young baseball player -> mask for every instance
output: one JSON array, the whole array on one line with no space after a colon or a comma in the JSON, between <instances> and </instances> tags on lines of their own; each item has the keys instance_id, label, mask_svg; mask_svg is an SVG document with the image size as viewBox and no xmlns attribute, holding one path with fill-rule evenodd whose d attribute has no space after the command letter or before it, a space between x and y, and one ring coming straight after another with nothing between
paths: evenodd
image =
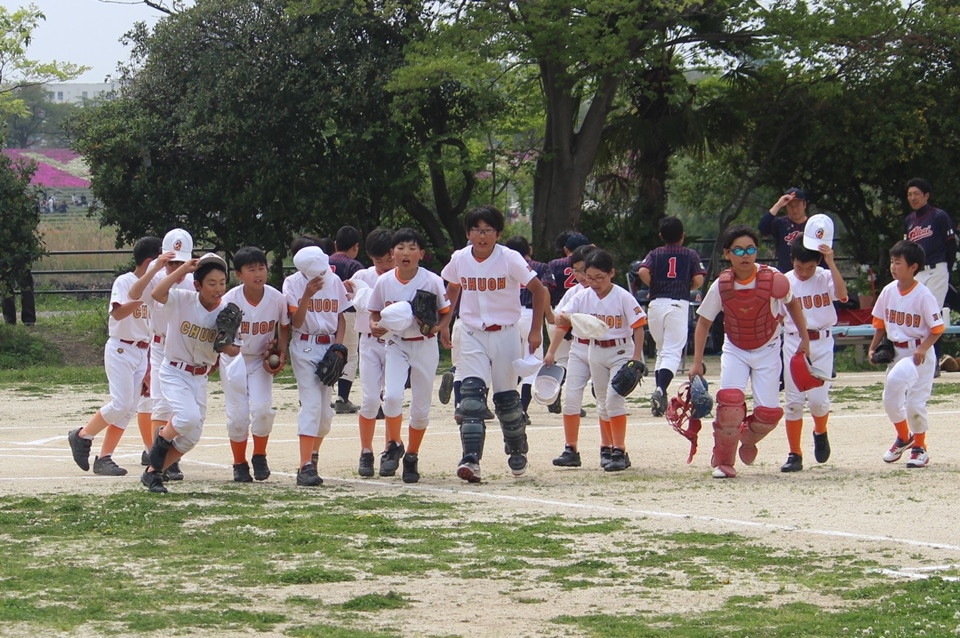
<instances>
[{"instance_id":1,"label":"young baseball player","mask_svg":"<svg viewBox=\"0 0 960 638\"><path fill-rule=\"evenodd\" d=\"M358 415L361 450L358 472L361 477L372 477L374 473L373 442L378 414L381 410L381 397L384 387L384 367L386 359L385 341L371 332L369 311L357 309L356 326L360 332L359 355L359 373L362 389L362 400ZM388 229L376 229L367 236L365 246L367 254L373 262L373 266L359 271L347 282L355 295L360 283L372 290L380 276L393 270L395 263L393 252L394 232Z\"/></svg>"},{"instance_id":2,"label":"young baseball player","mask_svg":"<svg viewBox=\"0 0 960 638\"><path fill-rule=\"evenodd\" d=\"M589 288L577 294L565 305L561 314L557 316L557 325L551 345L544 359L545 364L552 365L562 337L560 332L570 326L569 314L578 313L591 314L605 322L608 327L606 339L592 339L588 348L590 374L593 380L599 418L609 422L611 457L603 468L607 472L623 471L631 466L625 443L627 420L626 399L611 389L610 381L620 368L631 360L641 360L646 316L635 297L614 282L615 273L612 254L598 248L587 256L584 265L584 280Z\"/></svg>"},{"instance_id":3,"label":"young baseball player","mask_svg":"<svg viewBox=\"0 0 960 638\"><path fill-rule=\"evenodd\" d=\"M397 268L379 277L374 287L369 304L371 332L377 337L386 339L384 406L388 444L381 457L379 476L394 476L402 458L403 466L402 479L406 484L419 482L418 461L419 449L428 424L434 379L439 361L439 353L435 336L450 321L450 304L445 295L443 279L418 265L424 255L426 242L418 231L404 227L394 234L394 257ZM420 289L435 294L440 321L424 336L418 321L401 332L389 334L378 325L382 310L392 303L406 301L412 303ZM408 375L410 380L411 396L408 441L406 452L401 437L402 415L402 402Z\"/></svg>"},{"instance_id":4,"label":"young baseball player","mask_svg":"<svg viewBox=\"0 0 960 638\"><path fill-rule=\"evenodd\" d=\"M517 235L508 239L503 245L521 254L536 274L538 278L543 276L546 271L546 264L532 260L532 249L527 239L521 235ZM524 286L520 292L521 316L519 324L521 339L521 351L525 352L527 348L526 336L529 332L533 309L532 295ZM529 406L532 399L532 384L536 373L521 380L521 402L523 409L525 424L530 426L530 420L528 414ZM542 359L542 346L535 354ZM543 293L549 296L549 292ZM546 301L545 306L550 304Z\"/></svg>"},{"instance_id":5,"label":"young baseball player","mask_svg":"<svg viewBox=\"0 0 960 638\"><path fill-rule=\"evenodd\" d=\"M147 371L150 334L148 306L138 299L130 300L127 293L135 282L149 272L151 264L161 253L162 241L156 237L144 237L135 244L133 251L136 267L134 271L123 274L114 281L109 305L108 338L104 348L104 364L108 382L110 401L96 412L86 426L68 432L68 440L74 460L83 471L90 470L89 455L93 440L98 433L106 430L100 454L95 459L93 467L95 475L122 476L127 474L127 470L118 466L112 456L130 420L136 413L143 381Z\"/></svg>"},{"instance_id":6,"label":"young baseball player","mask_svg":"<svg viewBox=\"0 0 960 638\"><path fill-rule=\"evenodd\" d=\"M827 371L833 370L834 339L830 331L838 320L833 301L847 301L846 285L835 263L833 248L816 237L818 216L813 216L808 223L803 240L794 242L791 248L794 269L785 274L790 283L792 295L801 305L810 341L810 357L813 367ZM827 424L830 408L829 392L830 382L804 392L799 390L789 370L789 361L800 345L799 331L788 314L784 319L783 361L785 392L785 423L789 452L787 460L781 468L781 472L794 472L802 470L802 455L801 440L804 403L808 401L814 425L814 457L819 464L829 460L830 448L827 432ZM821 259L828 265L828 270L818 266ZM812 231L812 238L807 237L807 230Z\"/></svg>"},{"instance_id":7,"label":"young baseball player","mask_svg":"<svg viewBox=\"0 0 960 638\"><path fill-rule=\"evenodd\" d=\"M298 434L300 446L300 456L297 486L318 486L323 483L317 469L317 459L314 455L331 428L334 412L331 401L333 389L320 381L316 373L317 366L331 345L342 343L345 327L343 308L347 305L346 291L341 280L330 271L328 258L312 241L301 237L293 242L292 249L295 260L300 251L310 251L302 260L299 271L287 277L283 284L283 292L287 302L293 331L290 346L291 357L301 406L298 416Z\"/></svg>"},{"instance_id":8,"label":"young baseball player","mask_svg":"<svg viewBox=\"0 0 960 638\"><path fill-rule=\"evenodd\" d=\"M244 313L239 332L241 361L229 356L222 356L221 365L228 435L233 456L233 477L236 482L264 481L271 475L267 460L267 443L273 427L276 411L272 406L272 389L274 376L283 369L289 340L289 316L283 294L267 284L268 266L266 255L258 247L244 247L234 255L234 270L240 285L229 290L223 297L223 303L235 303ZM243 366L243 372L236 377L243 379L242 387L228 382L226 370L233 365ZM279 351L280 362L274 369L267 360L274 348ZM246 455L248 438L252 432L253 451L249 464ZM255 474L250 474L250 463Z\"/></svg>"},{"instance_id":9,"label":"young baseball player","mask_svg":"<svg viewBox=\"0 0 960 638\"><path fill-rule=\"evenodd\" d=\"M161 387L165 400L170 404L173 415L169 422L159 429L149 455L150 464L141 477L141 481L151 492L166 493L161 472L192 449L199 442L206 413L208 375L219 358L213 343L217 332L216 321L218 314L226 304L220 303L226 291L227 263L215 253L207 253L198 260L189 260L161 281L152 291L152 298L164 307L169 328L164 346L164 360L160 369ZM193 272L196 292L174 289L174 284L189 272ZM223 348L224 355L237 356L240 352L240 346L233 344Z\"/></svg>"},{"instance_id":10,"label":"young baseball player","mask_svg":"<svg viewBox=\"0 0 960 638\"><path fill-rule=\"evenodd\" d=\"M338 382L335 410L336 414L354 414L359 408L348 399L357 372L358 360L359 327L356 322L356 312L352 305L344 310L345 331L343 344L349 352L342 378ZM329 254L330 268L344 283L365 267L355 258L359 254L361 235L359 230L351 226L344 226L338 230L335 241L336 251Z\"/></svg>"},{"instance_id":11,"label":"young baseball player","mask_svg":"<svg viewBox=\"0 0 960 638\"><path fill-rule=\"evenodd\" d=\"M894 281L884 287L873 308L873 324L876 331L869 348L871 361L874 352L883 337L887 336L895 346L894 363L888 367L883 394L883 407L898 433L895 442L883 457L886 463L897 462L908 448L912 448L906 466L910 468L923 468L930 462L925 438L928 427L926 404L931 394L936 358L927 354L945 329L938 301L928 289L916 280L916 274L924 268L925 255L920 244L903 239L890 250L890 268Z\"/></svg>"},{"instance_id":12,"label":"young baseball player","mask_svg":"<svg viewBox=\"0 0 960 638\"><path fill-rule=\"evenodd\" d=\"M675 217L665 217L659 223L659 235L665 245L651 251L639 265L638 276L649 288L649 302L647 310L650 333L656 344L655 381L656 387L651 398L651 411L654 417L664 416L667 406L668 388L681 363L682 354L688 338L689 308L690 291L698 289L702 285L706 271L697 252L682 245L685 237L682 221Z\"/></svg>"},{"instance_id":13,"label":"young baseball player","mask_svg":"<svg viewBox=\"0 0 960 638\"><path fill-rule=\"evenodd\" d=\"M485 430L487 388L492 388L494 406L501 425L509 466L515 477L526 471L528 446L513 361L521 357L518 323L521 315L518 299L520 286L527 286L533 297L533 314L528 340L528 351L532 353L541 346L544 305L543 286L523 257L497 243L504 228L504 216L497 208L488 205L472 209L464 217L464 226L471 245L454 253L441 274L447 282L447 297L452 305L460 299L461 348L458 372L462 379L460 412L462 418L460 427L463 456L457 470L458 477L469 482L479 482Z\"/></svg>"},{"instance_id":14,"label":"young baseball player","mask_svg":"<svg viewBox=\"0 0 960 638\"><path fill-rule=\"evenodd\" d=\"M757 456L757 443L776 427L784 413L779 405L780 349L780 320L786 312L791 316L800 339L799 351L810 354L810 342L800 302L793 298L787 278L774 268L756 264L759 237L755 229L742 224L729 228L723 238L723 255L731 264L710 287L698 311L700 317L696 328L694 361L688 373L690 379L703 374L704 349L711 325L719 312L724 311L725 338L721 358L721 378L715 411L713 456L711 462L714 478L731 478L736 477L735 458L739 441L739 455L744 464L751 465ZM755 406L752 414L748 416L745 401L747 381L751 383Z\"/></svg>"}]
</instances>

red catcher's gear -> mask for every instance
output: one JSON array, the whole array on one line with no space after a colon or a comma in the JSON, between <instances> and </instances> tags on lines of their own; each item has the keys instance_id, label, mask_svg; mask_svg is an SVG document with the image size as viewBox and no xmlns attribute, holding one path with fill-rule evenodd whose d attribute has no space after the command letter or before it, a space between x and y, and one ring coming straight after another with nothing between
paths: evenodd
<instances>
[{"instance_id":1,"label":"red catcher's gear","mask_svg":"<svg viewBox=\"0 0 960 638\"><path fill-rule=\"evenodd\" d=\"M781 318L770 313L770 298L782 298L789 290L789 282L783 274L761 264L756 275L756 287L747 289L736 289L734 285L734 274L732 269L724 270L719 277L719 290L724 312L724 326L727 337L737 346L744 350L753 350L766 344L776 332Z\"/></svg>"}]
</instances>

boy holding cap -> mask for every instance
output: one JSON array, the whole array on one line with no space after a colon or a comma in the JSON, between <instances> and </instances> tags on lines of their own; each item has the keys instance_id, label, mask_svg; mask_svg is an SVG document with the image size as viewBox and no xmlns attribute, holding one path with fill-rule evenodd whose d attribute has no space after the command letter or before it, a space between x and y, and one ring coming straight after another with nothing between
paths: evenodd
<instances>
[{"instance_id":1,"label":"boy holding cap","mask_svg":"<svg viewBox=\"0 0 960 638\"><path fill-rule=\"evenodd\" d=\"M804 191L795 187L791 187L786 192L761 219L758 229L763 236L773 236L777 261L777 269L785 273L792 268L790 248L793 242L803 234L807 219L806 211L807 207L807 197ZM786 207L787 217L778 217L778 212Z\"/></svg>"}]
</instances>

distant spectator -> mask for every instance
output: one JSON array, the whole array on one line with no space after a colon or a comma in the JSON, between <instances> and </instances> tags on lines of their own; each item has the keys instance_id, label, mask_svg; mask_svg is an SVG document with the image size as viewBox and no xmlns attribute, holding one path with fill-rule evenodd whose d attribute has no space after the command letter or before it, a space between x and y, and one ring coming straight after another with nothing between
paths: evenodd
<instances>
[{"instance_id":1,"label":"distant spectator","mask_svg":"<svg viewBox=\"0 0 960 638\"><path fill-rule=\"evenodd\" d=\"M12 325L16 324L15 288L19 288L21 299L21 319L23 324L27 326L33 326L36 321L34 282L30 268L26 267L23 272L11 279L8 294L3 295L2 304L2 314L5 322Z\"/></svg>"}]
</instances>

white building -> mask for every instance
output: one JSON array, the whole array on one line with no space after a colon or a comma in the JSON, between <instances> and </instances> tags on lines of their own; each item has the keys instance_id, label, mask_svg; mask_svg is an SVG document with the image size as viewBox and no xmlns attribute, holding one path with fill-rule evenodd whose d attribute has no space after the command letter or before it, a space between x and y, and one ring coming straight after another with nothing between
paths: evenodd
<instances>
[{"instance_id":1,"label":"white building","mask_svg":"<svg viewBox=\"0 0 960 638\"><path fill-rule=\"evenodd\" d=\"M119 89L119 82L113 81L112 82L94 83L50 83L44 85L49 101L56 103L74 103L81 104L85 101L99 98Z\"/></svg>"}]
</instances>

